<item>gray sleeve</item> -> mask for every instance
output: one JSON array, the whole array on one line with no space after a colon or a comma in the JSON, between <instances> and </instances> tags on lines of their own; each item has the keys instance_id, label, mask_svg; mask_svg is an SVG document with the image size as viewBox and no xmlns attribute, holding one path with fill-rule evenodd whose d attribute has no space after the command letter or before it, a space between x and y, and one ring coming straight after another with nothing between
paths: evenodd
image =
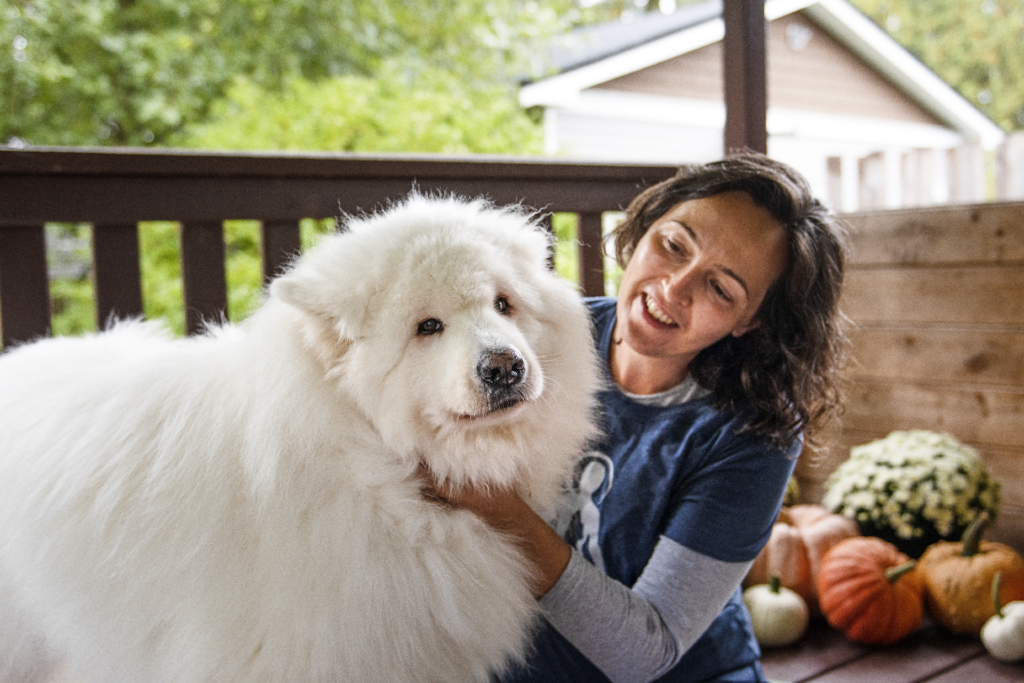
<instances>
[{"instance_id":1,"label":"gray sleeve","mask_svg":"<svg viewBox=\"0 0 1024 683\"><path fill-rule=\"evenodd\" d=\"M614 683L653 680L669 671L718 615L748 570L750 562L723 562L698 553L662 536L644 570L632 589L609 577L575 551L562 577L540 602L548 621Z\"/></svg>"}]
</instances>

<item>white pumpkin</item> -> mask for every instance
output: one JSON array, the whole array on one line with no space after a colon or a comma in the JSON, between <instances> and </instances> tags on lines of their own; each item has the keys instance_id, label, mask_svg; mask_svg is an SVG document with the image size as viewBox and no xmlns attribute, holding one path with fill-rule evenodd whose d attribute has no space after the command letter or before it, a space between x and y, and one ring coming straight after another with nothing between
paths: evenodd
<instances>
[{"instance_id":1,"label":"white pumpkin","mask_svg":"<svg viewBox=\"0 0 1024 683\"><path fill-rule=\"evenodd\" d=\"M1000 612L989 618L983 627L980 635L983 645L990 654L999 661L1011 663L1024 659L1024 601L1013 601L1002 607Z\"/></svg>"},{"instance_id":2,"label":"white pumpkin","mask_svg":"<svg viewBox=\"0 0 1024 683\"><path fill-rule=\"evenodd\" d=\"M1010 663L1024 659L1024 601L1013 601L1001 606L1001 596L1002 572L995 572L992 583L991 596L995 614L984 623L980 633L981 640L986 650L997 660Z\"/></svg>"},{"instance_id":3,"label":"white pumpkin","mask_svg":"<svg viewBox=\"0 0 1024 683\"><path fill-rule=\"evenodd\" d=\"M770 584L761 584L749 587L743 593L743 600L750 614L754 634L761 647L780 647L792 644L799 640L806 631L809 619L809 610L805 601L797 592L781 586L777 576L772 576Z\"/></svg>"}]
</instances>

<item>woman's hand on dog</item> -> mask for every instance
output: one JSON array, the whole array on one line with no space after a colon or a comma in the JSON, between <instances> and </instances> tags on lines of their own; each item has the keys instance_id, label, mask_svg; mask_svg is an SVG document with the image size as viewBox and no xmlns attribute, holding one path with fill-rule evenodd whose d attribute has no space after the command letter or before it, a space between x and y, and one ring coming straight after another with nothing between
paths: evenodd
<instances>
[{"instance_id":1,"label":"woman's hand on dog","mask_svg":"<svg viewBox=\"0 0 1024 683\"><path fill-rule=\"evenodd\" d=\"M420 471L424 498L437 504L474 513L490 526L518 539L525 556L533 563L537 570L532 586L535 597L540 598L550 590L562 575L571 557L571 548L522 498L515 490L510 488L478 487L471 485L453 487L449 482L437 480L426 466L421 464Z\"/></svg>"}]
</instances>

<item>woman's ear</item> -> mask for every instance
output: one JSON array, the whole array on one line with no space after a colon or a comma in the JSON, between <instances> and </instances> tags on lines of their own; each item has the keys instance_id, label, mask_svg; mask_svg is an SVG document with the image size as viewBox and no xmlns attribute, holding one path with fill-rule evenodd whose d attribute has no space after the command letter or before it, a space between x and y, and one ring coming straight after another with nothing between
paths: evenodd
<instances>
[{"instance_id":1,"label":"woman's ear","mask_svg":"<svg viewBox=\"0 0 1024 683\"><path fill-rule=\"evenodd\" d=\"M740 337L749 332L757 328L761 325L761 321L755 318L755 319L743 324L738 325L731 333L733 337Z\"/></svg>"}]
</instances>

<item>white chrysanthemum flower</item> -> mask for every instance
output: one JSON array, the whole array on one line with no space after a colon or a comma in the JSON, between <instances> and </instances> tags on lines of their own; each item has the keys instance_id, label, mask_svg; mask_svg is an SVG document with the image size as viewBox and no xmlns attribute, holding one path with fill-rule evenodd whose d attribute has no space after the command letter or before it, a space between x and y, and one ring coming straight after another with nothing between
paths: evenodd
<instances>
[{"instance_id":1,"label":"white chrysanthemum flower","mask_svg":"<svg viewBox=\"0 0 1024 683\"><path fill-rule=\"evenodd\" d=\"M976 451L948 435L923 430L895 431L887 437L851 449L851 456L827 480L823 505L860 522L887 526L900 538L922 537L928 529L945 536L966 526L980 510L987 510L995 517L999 501L999 483L990 477Z\"/></svg>"}]
</instances>

